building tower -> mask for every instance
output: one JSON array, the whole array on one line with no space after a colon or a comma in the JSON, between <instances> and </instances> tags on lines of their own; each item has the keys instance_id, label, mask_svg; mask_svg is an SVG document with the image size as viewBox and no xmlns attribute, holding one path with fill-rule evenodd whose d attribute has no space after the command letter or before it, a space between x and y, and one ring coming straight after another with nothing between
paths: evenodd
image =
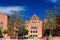
<instances>
[{"instance_id":1,"label":"building tower","mask_svg":"<svg viewBox=\"0 0 60 40\"><path fill-rule=\"evenodd\" d=\"M34 14L30 19L31 20L26 21L26 25L29 32L28 33L28 37L31 36L35 38L41 38L42 36L42 24L43 26L42 22L43 23L40 19L39 21L39 17Z\"/></svg>"}]
</instances>

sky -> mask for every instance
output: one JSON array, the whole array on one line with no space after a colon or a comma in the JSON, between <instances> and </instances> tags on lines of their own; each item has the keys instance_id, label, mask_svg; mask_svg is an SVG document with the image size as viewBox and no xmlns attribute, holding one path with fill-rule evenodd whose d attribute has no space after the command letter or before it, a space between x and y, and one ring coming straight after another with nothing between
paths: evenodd
<instances>
[{"instance_id":1,"label":"sky","mask_svg":"<svg viewBox=\"0 0 60 40\"><path fill-rule=\"evenodd\" d=\"M44 12L45 10L49 10L53 8L54 5L60 5L60 0L0 0L0 12L2 12L8 15L11 15L11 10L20 11L22 11L23 12L22 19L25 20L25 21L31 19L29 18L35 14L41 19L39 20L44 20Z\"/></svg>"}]
</instances>

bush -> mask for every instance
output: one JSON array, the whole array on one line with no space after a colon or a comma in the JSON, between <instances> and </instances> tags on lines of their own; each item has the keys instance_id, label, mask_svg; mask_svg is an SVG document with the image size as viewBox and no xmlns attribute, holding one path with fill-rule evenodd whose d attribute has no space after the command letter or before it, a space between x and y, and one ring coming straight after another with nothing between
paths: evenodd
<instances>
[{"instance_id":1,"label":"bush","mask_svg":"<svg viewBox=\"0 0 60 40\"><path fill-rule=\"evenodd\" d=\"M52 33L52 30L50 29L45 29L44 34L43 32L43 36L49 36L50 34L50 30Z\"/></svg>"},{"instance_id":2,"label":"bush","mask_svg":"<svg viewBox=\"0 0 60 40\"><path fill-rule=\"evenodd\" d=\"M6 30L3 31L4 35L5 34L9 32Z\"/></svg>"}]
</instances>

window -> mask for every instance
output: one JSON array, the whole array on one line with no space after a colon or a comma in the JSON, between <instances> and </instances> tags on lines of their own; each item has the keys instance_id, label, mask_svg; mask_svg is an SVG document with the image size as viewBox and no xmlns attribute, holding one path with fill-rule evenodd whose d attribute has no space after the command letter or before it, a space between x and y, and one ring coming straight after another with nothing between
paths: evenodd
<instances>
[{"instance_id":1,"label":"window","mask_svg":"<svg viewBox=\"0 0 60 40\"><path fill-rule=\"evenodd\" d=\"M38 17L34 16L33 19L36 20L37 18Z\"/></svg>"},{"instance_id":2,"label":"window","mask_svg":"<svg viewBox=\"0 0 60 40\"><path fill-rule=\"evenodd\" d=\"M34 23L38 23L36 22L31 22Z\"/></svg>"},{"instance_id":3,"label":"window","mask_svg":"<svg viewBox=\"0 0 60 40\"><path fill-rule=\"evenodd\" d=\"M31 31L31 33L37 33L37 31Z\"/></svg>"},{"instance_id":4,"label":"window","mask_svg":"<svg viewBox=\"0 0 60 40\"><path fill-rule=\"evenodd\" d=\"M37 31L36 32L37 34Z\"/></svg>"},{"instance_id":5,"label":"window","mask_svg":"<svg viewBox=\"0 0 60 40\"><path fill-rule=\"evenodd\" d=\"M32 34L32 31L31 32Z\"/></svg>"},{"instance_id":6,"label":"window","mask_svg":"<svg viewBox=\"0 0 60 40\"><path fill-rule=\"evenodd\" d=\"M37 29L36 25L35 28L36 29Z\"/></svg>"},{"instance_id":7,"label":"window","mask_svg":"<svg viewBox=\"0 0 60 40\"><path fill-rule=\"evenodd\" d=\"M34 36L37 37L37 35Z\"/></svg>"},{"instance_id":8,"label":"window","mask_svg":"<svg viewBox=\"0 0 60 40\"><path fill-rule=\"evenodd\" d=\"M33 37L35 36L34 34Z\"/></svg>"},{"instance_id":9,"label":"window","mask_svg":"<svg viewBox=\"0 0 60 40\"><path fill-rule=\"evenodd\" d=\"M37 29L37 27L36 26L32 26L31 29Z\"/></svg>"},{"instance_id":10,"label":"window","mask_svg":"<svg viewBox=\"0 0 60 40\"><path fill-rule=\"evenodd\" d=\"M40 22L39 21L39 23L40 23Z\"/></svg>"},{"instance_id":11,"label":"window","mask_svg":"<svg viewBox=\"0 0 60 40\"><path fill-rule=\"evenodd\" d=\"M33 36L31 35L30 35L31 37Z\"/></svg>"},{"instance_id":12,"label":"window","mask_svg":"<svg viewBox=\"0 0 60 40\"><path fill-rule=\"evenodd\" d=\"M35 31L32 32L35 33Z\"/></svg>"},{"instance_id":13,"label":"window","mask_svg":"<svg viewBox=\"0 0 60 40\"><path fill-rule=\"evenodd\" d=\"M0 23L3 24L3 22Z\"/></svg>"},{"instance_id":14,"label":"window","mask_svg":"<svg viewBox=\"0 0 60 40\"><path fill-rule=\"evenodd\" d=\"M33 35L33 37L37 37L37 35Z\"/></svg>"}]
</instances>

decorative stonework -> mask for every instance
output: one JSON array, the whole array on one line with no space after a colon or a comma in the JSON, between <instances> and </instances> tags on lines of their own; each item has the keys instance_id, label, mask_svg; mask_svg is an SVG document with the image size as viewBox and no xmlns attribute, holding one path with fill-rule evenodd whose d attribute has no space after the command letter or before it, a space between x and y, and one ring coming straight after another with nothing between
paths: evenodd
<instances>
[{"instance_id":1,"label":"decorative stonework","mask_svg":"<svg viewBox=\"0 0 60 40\"><path fill-rule=\"evenodd\" d=\"M28 34L28 38L30 36L33 36L35 38L41 38L42 36L42 23L43 23L40 19L39 21L39 17L35 15L33 15L28 22L27 20L26 22L26 26L28 26L27 29L29 30Z\"/></svg>"}]
</instances>

